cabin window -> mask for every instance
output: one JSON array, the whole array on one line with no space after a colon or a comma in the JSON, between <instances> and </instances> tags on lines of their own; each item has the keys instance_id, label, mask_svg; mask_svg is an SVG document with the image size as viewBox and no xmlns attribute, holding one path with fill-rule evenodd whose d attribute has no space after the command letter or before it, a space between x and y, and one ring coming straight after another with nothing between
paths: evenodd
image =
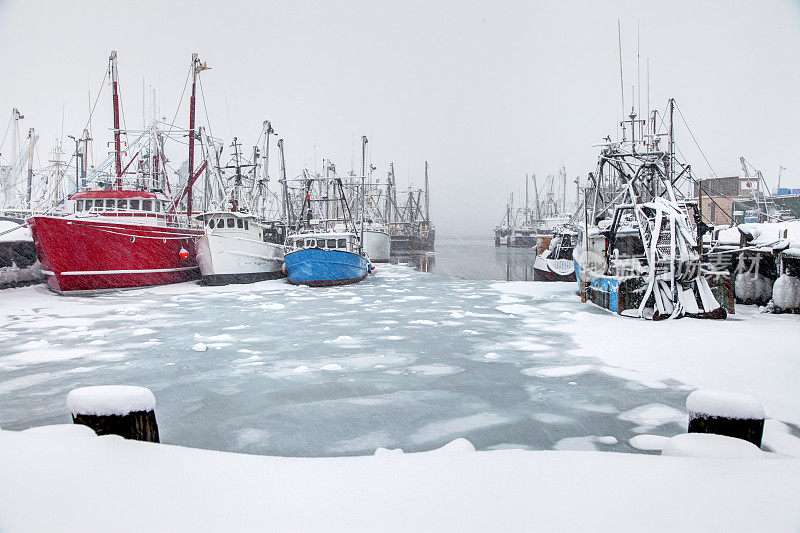
<instances>
[{"instance_id":1,"label":"cabin window","mask_svg":"<svg viewBox=\"0 0 800 533\"><path fill-rule=\"evenodd\" d=\"M213 228L214 226L214 221L213 219L209 219L207 222L207 224L209 228Z\"/></svg>"},{"instance_id":2,"label":"cabin window","mask_svg":"<svg viewBox=\"0 0 800 533\"><path fill-rule=\"evenodd\" d=\"M346 249L347 245L346 239L338 239L338 246L336 246L340 249Z\"/></svg>"},{"instance_id":3,"label":"cabin window","mask_svg":"<svg viewBox=\"0 0 800 533\"><path fill-rule=\"evenodd\" d=\"M244 221L241 219L237 219L237 226L239 229L243 229L244 225Z\"/></svg>"},{"instance_id":4,"label":"cabin window","mask_svg":"<svg viewBox=\"0 0 800 533\"><path fill-rule=\"evenodd\" d=\"M249 225L247 220L245 220L244 223L244 228L245 230L249 230Z\"/></svg>"},{"instance_id":5,"label":"cabin window","mask_svg":"<svg viewBox=\"0 0 800 533\"><path fill-rule=\"evenodd\" d=\"M141 201L143 202L141 207L143 211L151 211L152 209L152 200L146 199Z\"/></svg>"},{"instance_id":6,"label":"cabin window","mask_svg":"<svg viewBox=\"0 0 800 533\"><path fill-rule=\"evenodd\" d=\"M121 199L117 201L117 209L120 210L126 210L127 208L127 200Z\"/></svg>"},{"instance_id":7,"label":"cabin window","mask_svg":"<svg viewBox=\"0 0 800 533\"><path fill-rule=\"evenodd\" d=\"M335 239L328 239L327 241L327 245L326 247L330 249L336 249L337 247L337 240Z\"/></svg>"},{"instance_id":8,"label":"cabin window","mask_svg":"<svg viewBox=\"0 0 800 533\"><path fill-rule=\"evenodd\" d=\"M316 246L316 239L306 239L305 242L305 246L309 248L317 247Z\"/></svg>"},{"instance_id":9,"label":"cabin window","mask_svg":"<svg viewBox=\"0 0 800 533\"><path fill-rule=\"evenodd\" d=\"M161 202L157 200L155 201L154 202L154 211L156 212L160 212L161 210Z\"/></svg>"},{"instance_id":10,"label":"cabin window","mask_svg":"<svg viewBox=\"0 0 800 533\"><path fill-rule=\"evenodd\" d=\"M302 248L303 246L303 241L301 240L298 240L294 241L294 246L297 248Z\"/></svg>"},{"instance_id":11,"label":"cabin window","mask_svg":"<svg viewBox=\"0 0 800 533\"><path fill-rule=\"evenodd\" d=\"M130 205L130 209L135 210L139 210L139 200L137 199L133 199L129 201Z\"/></svg>"},{"instance_id":12,"label":"cabin window","mask_svg":"<svg viewBox=\"0 0 800 533\"><path fill-rule=\"evenodd\" d=\"M111 199L106 199L105 202L105 208L108 210L113 210L115 205L115 200ZM103 200L98 200L102 205Z\"/></svg>"},{"instance_id":13,"label":"cabin window","mask_svg":"<svg viewBox=\"0 0 800 533\"><path fill-rule=\"evenodd\" d=\"M233 218L228 218L227 221L227 227L230 228L234 228L235 224L235 222Z\"/></svg>"},{"instance_id":14,"label":"cabin window","mask_svg":"<svg viewBox=\"0 0 800 533\"><path fill-rule=\"evenodd\" d=\"M76 207L76 211L82 211L83 209L83 200L77 200Z\"/></svg>"}]
</instances>

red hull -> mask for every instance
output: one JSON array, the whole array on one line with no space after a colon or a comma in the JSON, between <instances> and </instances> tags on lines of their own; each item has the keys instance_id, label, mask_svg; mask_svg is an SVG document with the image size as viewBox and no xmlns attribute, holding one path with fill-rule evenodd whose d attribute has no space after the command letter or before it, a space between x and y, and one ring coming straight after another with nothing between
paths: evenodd
<instances>
[{"instance_id":1,"label":"red hull","mask_svg":"<svg viewBox=\"0 0 800 533\"><path fill-rule=\"evenodd\" d=\"M43 216L35 216L28 220L40 260L50 289L57 292L90 291L148 286L181 282L200 278L195 250L196 239L203 234L202 230L147 225L127 224L92 218L81 219ZM180 258L181 248L189 253L185 260Z\"/></svg>"}]
</instances>

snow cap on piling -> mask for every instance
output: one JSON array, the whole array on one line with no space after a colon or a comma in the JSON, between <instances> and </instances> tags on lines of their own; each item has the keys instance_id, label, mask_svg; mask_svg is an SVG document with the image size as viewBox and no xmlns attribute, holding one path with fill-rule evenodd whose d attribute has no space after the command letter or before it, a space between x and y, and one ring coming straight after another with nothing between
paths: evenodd
<instances>
[{"instance_id":1,"label":"snow cap on piling","mask_svg":"<svg viewBox=\"0 0 800 533\"><path fill-rule=\"evenodd\" d=\"M147 388L135 386L114 385L112 386L91 386L74 389L67 395L67 405L72 415L84 415L107 416L113 415L124 416L130 413L140 411L154 411L156 403L153 393Z\"/></svg>"},{"instance_id":2,"label":"snow cap on piling","mask_svg":"<svg viewBox=\"0 0 800 533\"><path fill-rule=\"evenodd\" d=\"M739 419L748 419L763 420L765 416L764 408L760 402L755 398L746 394L713 390L698 390L691 393L686 400L686 407L690 414Z\"/></svg>"}]
</instances>

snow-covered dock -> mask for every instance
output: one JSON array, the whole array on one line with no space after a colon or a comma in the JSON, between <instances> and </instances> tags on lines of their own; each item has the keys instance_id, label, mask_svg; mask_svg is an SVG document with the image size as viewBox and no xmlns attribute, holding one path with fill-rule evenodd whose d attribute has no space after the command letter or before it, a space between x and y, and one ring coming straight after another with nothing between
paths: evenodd
<instances>
[{"instance_id":1,"label":"snow-covered dock","mask_svg":"<svg viewBox=\"0 0 800 533\"><path fill-rule=\"evenodd\" d=\"M0 530L12 532L87 531L101 524L103 529L117 531L571 531L795 531L800 523L797 495L800 491L800 458L706 459L593 452L522 451L465 452L461 451L319 459L266 457L191 449L125 440L113 436L99 437L0 431Z\"/></svg>"}]
</instances>

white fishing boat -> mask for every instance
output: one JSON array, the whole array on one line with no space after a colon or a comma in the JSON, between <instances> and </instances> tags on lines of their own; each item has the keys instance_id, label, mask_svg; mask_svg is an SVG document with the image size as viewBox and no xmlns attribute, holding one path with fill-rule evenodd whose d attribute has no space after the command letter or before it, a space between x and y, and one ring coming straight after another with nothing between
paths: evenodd
<instances>
[{"instance_id":1,"label":"white fishing boat","mask_svg":"<svg viewBox=\"0 0 800 533\"><path fill-rule=\"evenodd\" d=\"M390 258L390 248L391 242L388 227L384 225L372 223L368 221L364 227L364 241L363 243L364 249L372 262L389 262Z\"/></svg>"},{"instance_id":2,"label":"white fishing boat","mask_svg":"<svg viewBox=\"0 0 800 533\"><path fill-rule=\"evenodd\" d=\"M205 233L197 242L197 259L202 276L202 282L206 284L246 283L282 277L284 250L283 245L268 241L274 234L272 225L261 221L254 215L245 213L220 211L200 214L197 218L205 223Z\"/></svg>"},{"instance_id":3,"label":"white fishing boat","mask_svg":"<svg viewBox=\"0 0 800 533\"><path fill-rule=\"evenodd\" d=\"M241 145L235 137L231 146L233 150L231 163L223 168L217 164L212 169L217 181L216 186L219 196L211 202L217 207L195 217L204 223L204 233L197 241L197 259L204 284L217 285L232 283L250 283L262 280L283 277L284 251L284 225L266 216L270 210L267 172L270 134L274 133L270 121L265 121L262 136L265 140L262 156L255 147L251 161L246 160L241 153ZM213 139L208 138L208 145L213 147L214 154L220 154ZM230 170L231 174L226 178L222 169Z\"/></svg>"}]
</instances>

